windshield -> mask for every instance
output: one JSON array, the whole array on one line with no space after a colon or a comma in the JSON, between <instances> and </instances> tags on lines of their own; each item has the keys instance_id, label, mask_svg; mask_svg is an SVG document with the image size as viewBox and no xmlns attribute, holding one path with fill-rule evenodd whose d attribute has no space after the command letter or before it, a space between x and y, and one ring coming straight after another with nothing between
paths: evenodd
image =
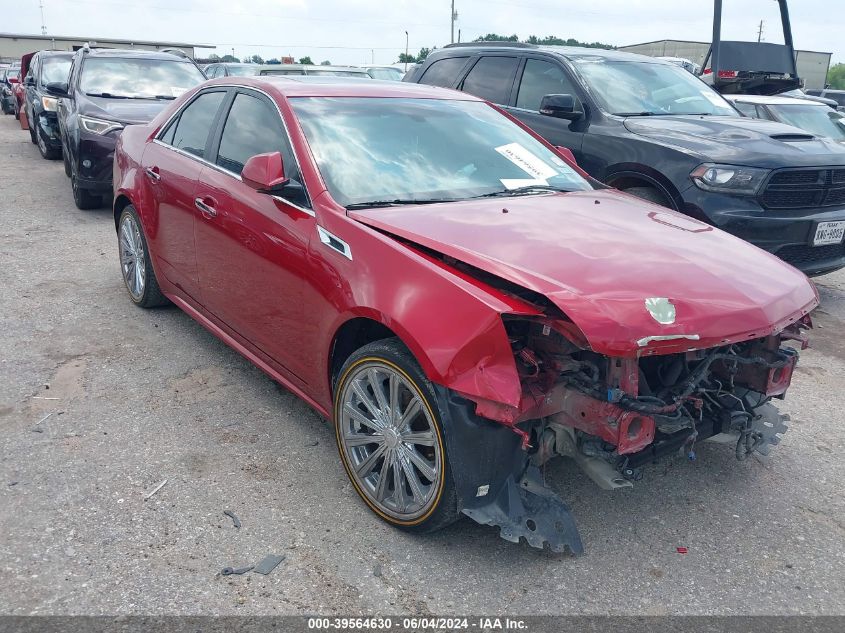
<instances>
[{"instance_id":1,"label":"windshield","mask_svg":"<svg viewBox=\"0 0 845 633\"><path fill-rule=\"evenodd\" d=\"M487 104L479 102L426 99L372 98L310 98L290 99L306 136L323 178L333 198L342 205L400 201L448 201L509 192L528 186L549 187L570 191L591 189L591 185L551 150Z\"/></svg>"},{"instance_id":2,"label":"windshield","mask_svg":"<svg viewBox=\"0 0 845 633\"><path fill-rule=\"evenodd\" d=\"M228 71L230 76L251 76L255 75L259 73L259 68L252 66L229 66Z\"/></svg>"},{"instance_id":3,"label":"windshield","mask_svg":"<svg viewBox=\"0 0 845 633\"><path fill-rule=\"evenodd\" d=\"M9 79L15 79L19 78L20 73L20 69L14 68L16 69L11 69L7 70L6 74L6 78Z\"/></svg>"},{"instance_id":4,"label":"windshield","mask_svg":"<svg viewBox=\"0 0 845 633\"><path fill-rule=\"evenodd\" d=\"M191 63L158 59L112 58L87 58L83 66L80 81L80 89L89 96L96 96L147 99L173 99L205 80L200 70Z\"/></svg>"},{"instance_id":5,"label":"windshield","mask_svg":"<svg viewBox=\"0 0 845 633\"><path fill-rule=\"evenodd\" d=\"M824 105L806 105L790 104L788 105L771 105L767 106L776 114L779 121L802 129L819 136L832 138L836 140L845 140L845 116Z\"/></svg>"},{"instance_id":6,"label":"windshield","mask_svg":"<svg viewBox=\"0 0 845 633\"><path fill-rule=\"evenodd\" d=\"M373 79L384 80L401 81L403 73L399 69L391 68L369 68L368 73Z\"/></svg>"},{"instance_id":7,"label":"windshield","mask_svg":"<svg viewBox=\"0 0 845 633\"><path fill-rule=\"evenodd\" d=\"M680 67L669 64L642 62L618 62L596 57L574 58L577 68L602 108L609 113L623 116L672 115L695 114L708 115L739 116L737 112L714 90Z\"/></svg>"},{"instance_id":8,"label":"windshield","mask_svg":"<svg viewBox=\"0 0 845 633\"><path fill-rule=\"evenodd\" d=\"M67 83L72 59L68 57L45 57L42 62L41 79L41 83L45 85L56 82Z\"/></svg>"}]
</instances>

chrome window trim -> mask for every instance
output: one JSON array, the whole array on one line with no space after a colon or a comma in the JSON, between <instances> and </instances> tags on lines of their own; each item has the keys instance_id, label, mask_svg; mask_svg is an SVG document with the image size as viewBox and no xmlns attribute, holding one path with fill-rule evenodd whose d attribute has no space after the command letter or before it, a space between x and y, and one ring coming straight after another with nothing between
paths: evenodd
<instances>
[{"instance_id":1,"label":"chrome window trim","mask_svg":"<svg viewBox=\"0 0 845 633\"><path fill-rule=\"evenodd\" d=\"M350 247L346 242L335 235L329 232L317 223L316 227L319 238L322 244L335 251L341 254L351 261L353 260Z\"/></svg>"},{"instance_id":2,"label":"chrome window trim","mask_svg":"<svg viewBox=\"0 0 845 633\"><path fill-rule=\"evenodd\" d=\"M240 175L235 173L205 159L175 147L160 140L160 138L173 120L178 116L201 95L216 91L215 88L222 88L227 91L232 88L257 92L268 98L275 108L283 127L284 133L288 141L297 171L302 174L299 162L288 128L280 109L274 98L266 92L258 88L233 84L218 84L198 91L193 97L174 112L162 125L154 138L153 142L170 149L186 157L196 160L236 179L242 182ZM273 195L272 197L292 206L312 217L317 217L312 209L301 206L281 196ZM303 181L302 185L309 200L310 196Z\"/></svg>"}]
</instances>

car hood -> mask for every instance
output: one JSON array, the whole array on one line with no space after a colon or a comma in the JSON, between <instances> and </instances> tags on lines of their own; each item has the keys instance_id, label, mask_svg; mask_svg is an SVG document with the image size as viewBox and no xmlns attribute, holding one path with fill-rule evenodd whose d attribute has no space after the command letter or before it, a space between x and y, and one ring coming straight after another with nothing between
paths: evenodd
<instances>
[{"instance_id":1,"label":"car hood","mask_svg":"<svg viewBox=\"0 0 845 633\"><path fill-rule=\"evenodd\" d=\"M349 211L350 217L374 228L435 251L547 297L580 328L594 352L618 356L634 356L716 346L771 334L799 319L819 304L815 287L804 274L774 256L716 228L616 191L591 191ZM665 306L667 300L674 305L675 322L661 324L647 307L647 299Z\"/></svg>"},{"instance_id":2,"label":"car hood","mask_svg":"<svg viewBox=\"0 0 845 633\"><path fill-rule=\"evenodd\" d=\"M108 119L125 124L144 124L149 122L160 112L172 102L168 100L120 99L84 96L84 102L80 103L80 113L86 116Z\"/></svg>"},{"instance_id":3,"label":"car hood","mask_svg":"<svg viewBox=\"0 0 845 633\"><path fill-rule=\"evenodd\" d=\"M625 128L631 133L648 138L698 156L703 161L771 168L802 166L845 165L845 148L827 139L816 137L806 131L784 124L748 118L712 116L656 116L652 117L630 117L624 120Z\"/></svg>"}]
</instances>

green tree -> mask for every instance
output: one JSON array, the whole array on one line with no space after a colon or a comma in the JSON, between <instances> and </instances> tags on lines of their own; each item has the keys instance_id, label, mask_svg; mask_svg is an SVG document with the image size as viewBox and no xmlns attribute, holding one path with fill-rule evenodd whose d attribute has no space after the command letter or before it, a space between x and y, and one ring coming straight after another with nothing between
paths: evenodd
<instances>
[{"instance_id":1,"label":"green tree","mask_svg":"<svg viewBox=\"0 0 845 633\"><path fill-rule=\"evenodd\" d=\"M266 64L271 65L275 65L282 64L280 60L276 58L271 58L266 61Z\"/></svg>"},{"instance_id":2,"label":"green tree","mask_svg":"<svg viewBox=\"0 0 845 633\"><path fill-rule=\"evenodd\" d=\"M220 60L220 57L215 53L213 53L208 56L208 59L215 61L215 62Z\"/></svg>"},{"instance_id":3,"label":"green tree","mask_svg":"<svg viewBox=\"0 0 845 633\"><path fill-rule=\"evenodd\" d=\"M416 58L416 62L420 62L424 61L431 51L431 49L427 47L424 47L420 49L419 53Z\"/></svg>"},{"instance_id":4,"label":"green tree","mask_svg":"<svg viewBox=\"0 0 845 633\"><path fill-rule=\"evenodd\" d=\"M845 89L845 63L838 63L830 68L827 75L827 82L832 89Z\"/></svg>"},{"instance_id":5,"label":"green tree","mask_svg":"<svg viewBox=\"0 0 845 633\"><path fill-rule=\"evenodd\" d=\"M320 65L328 66L332 65L330 61L329 60L325 60L321 62Z\"/></svg>"},{"instance_id":6,"label":"green tree","mask_svg":"<svg viewBox=\"0 0 845 633\"><path fill-rule=\"evenodd\" d=\"M302 64L313 65L314 63L310 57L311 56L304 56L299 59L299 64Z\"/></svg>"},{"instance_id":7,"label":"green tree","mask_svg":"<svg viewBox=\"0 0 845 633\"><path fill-rule=\"evenodd\" d=\"M486 34L486 35L478 37L475 41L477 42L488 41L503 41L518 42L519 40L518 36L515 34L508 36L504 36L491 33Z\"/></svg>"},{"instance_id":8,"label":"green tree","mask_svg":"<svg viewBox=\"0 0 845 633\"><path fill-rule=\"evenodd\" d=\"M264 62L263 58L259 55L255 54L256 55L252 55L251 59L252 63L259 64L263 64Z\"/></svg>"},{"instance_id":9,"label":"green tree","mask_svg":"<svg viewBox=\"0 0 845 633\"><path fill-rule=\"evenodd\" d=\"M221 59L222 62L233 63L240 63L240 59L231 55L227 54L228 55L224 55Z\"/></svg>"},{"instance_id":10,"label":"green tree","mask_svg":"<svg viewBox=\"0 0 845 633\"><path fill-rule=\"evenodd\" d=\"M400 53L398 59L398 63L405 63L414 64L417 60L415 56L410 54Z\"/></svg>"},{"instance_id":11,"label":"green tree","mask_svg":"<svg viewBox=\"0 0 845 633\"><path fill-rule=\"evenodd\" d=\"M523 42L531 44L540 45L572 46L594 48L611 49L615 48L615 46L599 42L581 42L573 38L563 39L559 37L551 35L542 38L535 35L531 35L526 39L521 41L517 35L505 36L493 33L489 33L479 37L474 41L479 42L490 41L513 42Z\"/></svg>"}]
</instances>

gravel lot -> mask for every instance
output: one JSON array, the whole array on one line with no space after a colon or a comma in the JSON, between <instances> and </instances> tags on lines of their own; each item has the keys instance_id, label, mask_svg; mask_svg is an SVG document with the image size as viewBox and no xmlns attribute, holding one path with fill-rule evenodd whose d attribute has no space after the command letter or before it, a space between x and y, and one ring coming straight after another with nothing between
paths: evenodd
<instances>
[{"instance_id":1,"label":"gravel lot","mask_svg":"<svg viewBox=\"0 0 845 633\"><path fill-rule=\"evenodd\" d=\"M175 308L144 312L130 304L120 278L111 210L77 211L60 161L44 161L11 115L0 119L0 328L0 613L11 614L426 614L845 614L845 478L843 413L845 403L845 271L817 279L824 303L815 316L817 325L782 410L792 415L791 430L769 459L736 462L732 448L704 443L694 464L678 458L652 466L633 490L601 491L571 464L559 459L546 470L548 481L572 506L588 552L581 558L556 555L501 541L496 530L465 520L434 536L415 537L390 528L369 512L348 484L327 422ZM272 552L287 559L270 575L219 576L222 567L251 565ZM232 510L244 524L237 530L225 510ZM147 501L145 497L165 478L168 483Z\"/></svg>"}]
</instances>

